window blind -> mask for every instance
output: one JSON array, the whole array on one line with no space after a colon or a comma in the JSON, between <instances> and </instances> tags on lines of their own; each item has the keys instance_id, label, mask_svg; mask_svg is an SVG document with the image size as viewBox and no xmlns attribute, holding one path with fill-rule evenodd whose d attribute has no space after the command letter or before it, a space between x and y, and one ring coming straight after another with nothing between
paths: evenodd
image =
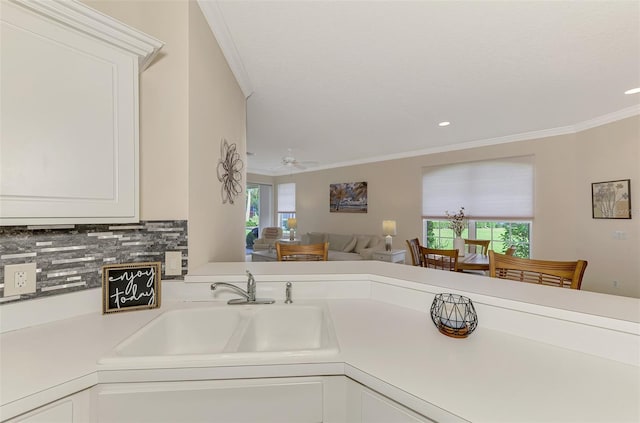
<instances>
[{"instance_id":1,"label":"window blind","mask_svg":"<svg viewBox=\"0 0 640 423\"><path fill-rule=\"evenodd\" d=\"M296 204L295 197L295 183L285 183L283 184L278 184L278 190L277 201L278 213L295 213L296 208L295 205Z\"/></svg>"},{"instance_id":2,"label":"window blind","mask_svg":"<svg viewBox=\"0 0 640 423\"><path fill-rule=\"evenodd\" d=\"M423 169L423 218L446 218L445 210L452 214L457 213L460 207L465 207L465 215L475 219L481 218L490 219L533 219L533 194L534 176L533 155L508 158L428 167Z\"/></svg>"}]
</instances>

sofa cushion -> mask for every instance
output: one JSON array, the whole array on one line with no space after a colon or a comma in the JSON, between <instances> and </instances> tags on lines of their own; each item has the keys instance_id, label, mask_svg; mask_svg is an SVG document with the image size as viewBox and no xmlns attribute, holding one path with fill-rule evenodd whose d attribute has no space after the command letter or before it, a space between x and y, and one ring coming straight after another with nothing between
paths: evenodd
<instances>
[{"instance_id":1,"label":"sofa cushion","mask_svg":"<svg viewBox=\"0 0 640 423\"><path fill-rule=\"evenodd\" d=\"M354 252L359 253L361 253L368 245L370 241L370 237L368 236L357 236L357 240L356 244L354 248Z\"/></svg>"},{"instance_id":2,"label":"sofa cushion","mask_svg":"<svg viewBox=\"0 0 640 423\"><path fill-rule=\"evenodd\" d=\"M307 239L303 241L305 241L305 243L310 244L315 244L322 243L326 242L326 233L318 232L310 232L306 234Z\"/></svg>"},{"instance_id":3,"label":"sofa cushion","mask_svg":"<svg viewBox=\"0 0 640 423\"><path fill-rule=\"evenodd\" d=\"M385 242L385 238L381 236L372 236L368 245L367 246L368 249L376 249L384 248Z\"/></svg>"},{"instance_id":4,"label":"sofa cushion","mask_svg":"<svg viewBox=\"0 0 640 423\"><path fill-rule=\"evenodd\" d=\"M353 252L356 245L357 241L356 237L354 236L351 241L351 242L346 245L343 250L343 252Z\"/></svg>"},{"instance_id":5,"label":"sofa cushion","mask_svg":"<svg viewBox=\"0 0 640 423\"><path fill-rule=\"evenodd\" d=\"M336 251L344 251L347 246L351 243L353 238L356 238L352 235L336 234L329 233L327 241L329 242L329 249Z\"/></svg>"}]
</instances>

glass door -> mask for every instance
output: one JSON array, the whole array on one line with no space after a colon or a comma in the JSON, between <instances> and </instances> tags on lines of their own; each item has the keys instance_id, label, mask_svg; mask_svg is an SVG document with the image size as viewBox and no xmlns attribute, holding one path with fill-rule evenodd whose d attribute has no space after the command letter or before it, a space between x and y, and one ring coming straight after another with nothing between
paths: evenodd
<instances>
[{"instance_id":1,"label":"glass door","mask_svg":"<svg viewBox=\"0 0 640 423\"><path fill-rule=\"evenodd\" d=\"M272 186L268 185L252 183L248 183L246 188L245 233L245 237L247 253L250 253L253 248L253 243L259 236L263 228L272 225Z\"/></svg>"}]
</instances>

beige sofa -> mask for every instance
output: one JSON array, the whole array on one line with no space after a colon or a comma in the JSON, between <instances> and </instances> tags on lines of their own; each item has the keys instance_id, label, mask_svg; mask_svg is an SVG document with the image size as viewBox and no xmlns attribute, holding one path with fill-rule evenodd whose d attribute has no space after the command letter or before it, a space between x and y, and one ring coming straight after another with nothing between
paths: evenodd
<instances>
[{"instance_id":1,"label":"beige sofa","mask_svg":"<svg viewBox=\"0 0 640 423\"><path fill-rule=\"evenodd\" d=\"M329 248L328 257L329 261L371 260L373 257L373 252L377 250L384 250L385 246L384 237L377 235L339 234L319 232L311 232L303 235L301 239L301 244L311 244L329 242Z\"/></svg>"}]
</instances>

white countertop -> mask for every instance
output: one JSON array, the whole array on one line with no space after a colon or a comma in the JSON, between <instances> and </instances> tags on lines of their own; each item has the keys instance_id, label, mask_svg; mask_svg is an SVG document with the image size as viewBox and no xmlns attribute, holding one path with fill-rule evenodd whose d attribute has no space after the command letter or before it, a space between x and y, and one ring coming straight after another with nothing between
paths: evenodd
<instances>
[{"instance_id":1,"label":"white countertop","mask_svg":"<svg viewBox=\"0 0 640 423\"><path fill-rule=\"evenodd\" d=\"M468 339L454 339L441 335L430 320L428 309L418 310L364 298L327 299L340 349L339 356L323 359L298 361L294 358L255 365L249 362L223 366L207 363L161 366L141 371L97 365L98 360L109 353L116 345L161 313L173 308L219 306L220 302L183 302L164 298L161 309L102 315L98 312L6 333L0 336L0 420L99 383L153 380L281 376L306 376L328 374L345 374L426 415L439 408L469 421L604 421L640 421L640 356L635 366L567 349L480 326ZM322 280L341 279L352 271L352 280L368 280L349 266L343 266L343 272L320 275L321 271L305 266L293 266L286 278L294 280L295 274L306 274L320 286L328 285ZM425 278L410 267L385 263L367 263L367 271L380 279L402 276L408 280ZM191 282L219 277L234 280L240 268L236 263L222 264L193 273ZM268 280L270 274L282 281L282 272L266 263L246 263L260 281ZM452 275L456 284L471 285L477 292L490 290L476 277ZM165 293L201 289L204 283L173 283ZM588 307L588 299L578 301L578 307ZM514 294L503 288L503 295L525 295L519 291ZM243 280L243 270L237 280Z\"/></svg>"},{"instance_id":2,"label":"white countertop","mask_svg":"<svg viewBox=\"0 0 640 423\"><path fill-rule=\"evenodd\" d=\"M249 270L256 275L260 275L262 281L281 280L284 266L292 279L298 276L311 280L336 280L346 275L368 281L372 276L385 277L428 284L445 288L454 288L462 291L532 304L640 323L640 299L598 293L522 283L516 283L512 281L454 272L445 272L406 265L391 265L385 262L375 261L334 261L332 262L291 262L285 263L257 262L209 263L189 273L186 282L246 281L245 270Z\"/></svg>"}]
</instances>

